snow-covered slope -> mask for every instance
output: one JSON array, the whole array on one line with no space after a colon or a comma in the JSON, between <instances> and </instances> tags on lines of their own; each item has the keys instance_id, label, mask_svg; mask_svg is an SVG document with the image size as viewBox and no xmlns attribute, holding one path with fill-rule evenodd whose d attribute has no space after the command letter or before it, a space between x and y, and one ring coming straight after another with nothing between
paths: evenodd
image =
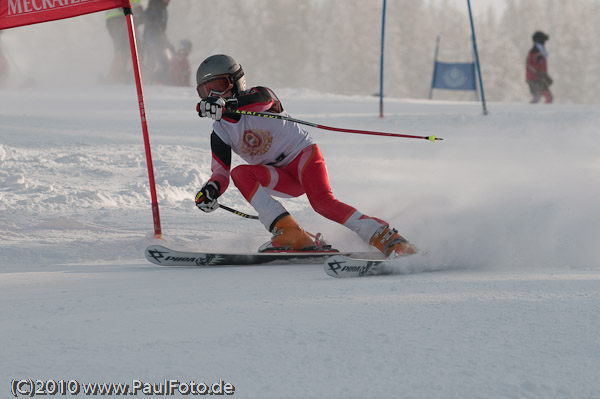
<instances>
[{"instance_id":1,"label":"snow-covered slope","mask_svg":"<svg viewBox=\"0 0 600 399\"><path fill-rule=\"evenodd\" d=\"M77 380L81 382L160 382L167 379L213 383L221 379L234 385L236 398L368 398L374 397L433 398L592 398L600 396L596 372L600 364L600 346L596 337L600 318L600 216L599 107L489 103L490 114L483 117L480 104L386 100L384 119L377 118L377 98L345 97L288 89L277 90L288 113L297 118L332 126L444 137L440 143L309 130L324 152L335 195L368 214L384 218L435 259L422 273L339 281L325 276L320 265L194 269L157 267L143 260L143 249L152 239L152 222L143 141L133 86L56 90L4 91L0 93L0 306L2 318L1 381L7 391L13 378ZM194 208L193 195L210 174L209 121L196 117L194 89L147 87L146 104L164 238L172 246L212 250L253 251L270 236L259 223L222 211L205 214ZM286 206L308 231L320 231L340 250L364 250L368 247L347 230L313 213L304 197L285 201ZM220 201L226 205L253 213L233 185Z\"/></svg>"}]
</instances>

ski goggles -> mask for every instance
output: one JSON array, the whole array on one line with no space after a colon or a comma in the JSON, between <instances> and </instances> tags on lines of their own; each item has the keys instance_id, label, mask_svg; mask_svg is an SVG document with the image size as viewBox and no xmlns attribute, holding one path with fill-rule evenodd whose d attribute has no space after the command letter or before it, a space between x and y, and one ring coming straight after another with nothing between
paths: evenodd
<instances>
[{"instance_id":1,"label":"ski goggles","mask_svg":"<svg viewBox=\"0 0 600 399\"><path fill-rule=\"evenodd\" d=\"M219 97L223 95L233 88L234 85L229 76L230 75L220 75L215 77L201 83L197 85L197 91L200 97L203 99L214 96L219 96Z\"/></svg>"}]
</instances>

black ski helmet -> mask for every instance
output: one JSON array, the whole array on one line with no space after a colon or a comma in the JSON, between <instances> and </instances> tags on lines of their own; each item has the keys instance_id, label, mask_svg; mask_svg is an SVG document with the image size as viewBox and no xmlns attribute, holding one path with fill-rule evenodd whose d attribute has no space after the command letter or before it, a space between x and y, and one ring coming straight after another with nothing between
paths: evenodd
<instances>
[{"instance_id":1,"label":"black ski helmet","mask_svg":"<svg viewBox=\"0 0 600 399\"><path fill-rule=\"evenodd\" d=\"M533 34L532 38L534 42L538 43L543 44L549 39L549 35L548 35L541 31L537 31Z\"/></svg>"},{"instance_id":2,"label":"black ski helmet","mask_svg":"<svg viewBox=\"0 0 600 399\"><path fill-rule=\"evenodd\" d=\"M238 95L246 90L246 81L242 67L231 57L227 55L219 54L208 57L208 58L203 61L197 69L196 80L198 86L216 78L224 75L228 76L233 86L232 91L234 95Z\"/></svg>"}]
</instances>

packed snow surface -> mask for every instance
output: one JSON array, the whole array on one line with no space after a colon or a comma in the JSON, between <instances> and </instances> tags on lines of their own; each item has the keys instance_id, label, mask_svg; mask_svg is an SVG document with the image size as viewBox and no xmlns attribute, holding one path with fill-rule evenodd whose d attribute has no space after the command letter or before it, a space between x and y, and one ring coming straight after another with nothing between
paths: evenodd
<instances>
[{"instance_id":1,"label":"packed snow surface","mask_svg":"<svg viewBox=\"0 0 600 399\"><path fill-rule=\"evenodd\" d=\"M347 97L300 90L274 88L291 116L329 126L442 137L439 142L339 133L308 128L325 155L334 195L365 213L385 219L430 256L426 263L397 264L395 275L352 279L333 279L324 274L322 264L243 267L174 268L152 265L143 258L144 248L154 240L147 167L134 86L92 87L81 89L33 89L0 91L0 336L0 390L8 394L13 379L160 384L167 380L213 384L221 380L234 386L237 398L599 398L600 357L600 158L599 107L490 103L485 117L480 104L385 99L385 118L379 119L377 97ZM260 223L220 210L205 215L194 207L193 196L210 175L209 121L197 118L194 88L147 87L144 93L163 232L163 245L189 249L236 252L253 251L270 237ZM308 231L321 232L340 250L368 250L355 234L313 212L305 197L283 200L286 207ZM232 185L219 201L249 214L254 212Z\"/></svg>"}]
</instances>

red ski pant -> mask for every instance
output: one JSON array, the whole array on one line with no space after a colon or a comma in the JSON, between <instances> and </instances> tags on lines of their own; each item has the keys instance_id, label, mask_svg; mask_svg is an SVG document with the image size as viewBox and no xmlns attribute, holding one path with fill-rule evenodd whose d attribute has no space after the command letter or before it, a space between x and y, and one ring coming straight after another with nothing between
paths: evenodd
<instances>
[{"instance_id":1,"label":"red ski pant","mask_svg":"<svg viewBox=\"0 0 600 399\"><path fill-rule=\"evenodd\" d=\"M343 224L355 213L356 209L336 199L333 195L330 185L324 159L318 145L314 144L304 149L289 165L278 167L266 165L241 165L234 168L231 172L233 182L245 198L258 211L260 219L268 230L272 222L285 211L281 204L273 199L270 195L297 197L305 193L313 209L322 216L339 223Z\"/></svg>"},{"instance_id":2,"label":"red ski pant","mask_svg":"<svg viewBox=\"0 0 600 399\"><path fill-rule=\"evenodd\" d=\"M536 80L528 80L527 82L529 86L531 94L533 95L532 103L536 103L539 102L542 96L545 98L545 103L549 104L553 102L553 97L549 89L549 85L542 81Z\"/></svg>"}]
</instances>

